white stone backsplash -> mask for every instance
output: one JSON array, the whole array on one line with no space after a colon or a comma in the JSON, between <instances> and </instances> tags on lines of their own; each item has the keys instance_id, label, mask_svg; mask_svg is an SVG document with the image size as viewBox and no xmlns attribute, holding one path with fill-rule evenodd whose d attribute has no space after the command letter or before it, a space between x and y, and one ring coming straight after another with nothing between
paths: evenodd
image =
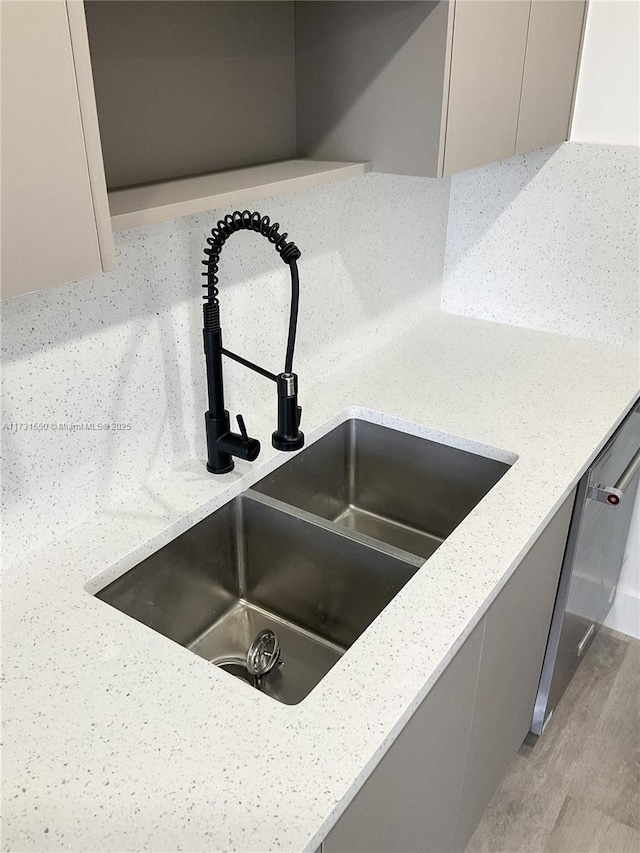
<instances>
[{"instance_id":1,"label":"white stone backsplash","mask_svg":"<svg viewBox=\"0 0 640 853\"><path fill-rule=\"evenodd\" d=\"M571 143L439 180L370 175L288 196L265 199L254 206L278 221L301 248L301 305L295 367L300 376L300 403L314 380L358 356L368 354L437 310L620 344L638 344L638 148ZM2 305L3 369L3 425L29 425L2 431L4 553L7 557L48 541L128 492L133 492L190 458L204 459L203 413L206 407L201 331L200 278L203 241L223 210L118 234L115 272L13 299ZM243 232L230 239L221 256L221 308L225 345L277 372L284 360L289 292L288 271L266 240ZM226 360L226 399L231 415L243 412L250 433L268 443L275 419L275 393L270 382Z\"/></svg>"},{"instance_id":2,"label":"white stone backsplash","mask_svg":"<svg viewBox=\"0 0 640 853\"><path fill-rule=\"evenodd\" d=\"M623 345L639 345L638 211L639 185L639 151L637 147L569 143L459 174L452 178L442 302L442 309L451 313Z\"/></svg>"},{"instance_id":3,"label":"white stone backsplash","mask_svg":"<svg viewBox=\"0 0 640 853\"><path fill-rule=\"evenodd\" d=\"M115 272L13 299L2 305L3 387L3 425L26 425L2 430L3 550L5 558L46 542L124 494L135 491L190 457L205 458L203 414L206 408L200 298L202 248L210 230L224 210L116 234L117 262ZM302 250L300 312L295 367L300 377L300 403L305 405L305 391L316 377L338 368L344 360L371 352L439 309L450 182L380 175L369 175L289 196L265 199L252 207L278 221ZM220 305L226 346L276 372L283 368L290 288L288 271L270 244L256 234L235 234L222 251L220 269ZM226 401L231 414L243 412L250 433L267 442L275 424L275 387L268 380L225 360Z\"/></svg>"}]
</instances>

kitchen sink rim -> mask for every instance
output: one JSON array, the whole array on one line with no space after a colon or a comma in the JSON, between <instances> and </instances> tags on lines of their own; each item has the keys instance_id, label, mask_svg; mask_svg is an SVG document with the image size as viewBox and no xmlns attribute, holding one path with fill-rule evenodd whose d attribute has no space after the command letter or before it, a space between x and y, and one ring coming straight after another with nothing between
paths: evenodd
<instances>
[{"instance_id":1,"label":"kitchen sink rim","mask_svg":"<svg viewBox=\"0 0 640 853\"><path fill-rule=\"evenodd\" d=\"M245 468L238 480L237 473L222 476L218 479L225 482L212 481L211 475L206 474L207 480L222 488L188 514L175 519L119 559L88 578L82 586L89 599L94 599L97 593L186 532L200 522L238 497L254 491L253 486L324 437L334 429L351 419L357 419L465 451L492 460L506 463L510 467L490 492L501 488L514 475L520 456L518 452L453 433L449 433L402 417L357 405L346 407L307 433L305 447L290 454L277 453L260 463ZM489 495L486 495L451 535L454 536ZM429 559L420 558L420 571L429 563ZM364 534L341 529L346 532L368 539ZM445 547L451 537L447 537L440 548Z\"/></svg>"}]
</instances>

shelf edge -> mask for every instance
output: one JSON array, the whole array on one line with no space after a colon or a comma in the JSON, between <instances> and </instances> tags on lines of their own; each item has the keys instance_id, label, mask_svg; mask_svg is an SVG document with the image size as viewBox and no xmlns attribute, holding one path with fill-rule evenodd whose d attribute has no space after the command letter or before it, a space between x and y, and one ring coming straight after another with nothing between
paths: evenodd
<instances>
[{"instance_id":1,"label":"shelf edge","mask_svg":"<svg viewBox=\"0 0 640 853\"><path fill-rule=\"evenodd\" d=\"M209 195L113 214L111 218L112 228L116 232L158 223L225 207L239 207L258 199L274 195L282 195L366 174L371 171L371 164L367 162L346 162L335 168L318 171L299 176L272 181L266 180L253 186L246 186ZM109 195L116 195L117 190ZM119 192L131 191L126 189Z\"/></svg>"}]
</instances>

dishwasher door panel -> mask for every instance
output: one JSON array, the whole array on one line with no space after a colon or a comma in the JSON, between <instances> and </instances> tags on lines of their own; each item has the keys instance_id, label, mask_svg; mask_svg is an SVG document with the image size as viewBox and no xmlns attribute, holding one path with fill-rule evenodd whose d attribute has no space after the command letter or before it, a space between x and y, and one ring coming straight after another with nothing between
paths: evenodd
<instances>
[{"instance_id":1,"label":"dishwasher door panel","mask_svg":"<svg viewBox=\"0 0 640 853\"><path fill-rule=\"evenodd\" d=\"M640 476L637 472L627 485L617 505L608 504L598 487L615 487L638 453L640 446L640 405L637 404L584 476L578 488L540 683L532 720L531 732L539 737L574 674L581 660L607 615L614 601Z\"/></svg>"},{"instance_id":2,"label":"dishwasher door panel","mask_svg":"<svg viewBox=\"0 0 640 853\"><path fill-rule=\"evenodd\" d=\"M581 533L576 552L567 608L568 612L583 616L599 626L603 623L614 601L635 499L640 478L636 475L625 491L623 499L615 506L597 500L591 496L599 486L612 486L617 483L640 446L640 413L634 411L626 420L590 470Z\"/></svg>"}]
</instances>

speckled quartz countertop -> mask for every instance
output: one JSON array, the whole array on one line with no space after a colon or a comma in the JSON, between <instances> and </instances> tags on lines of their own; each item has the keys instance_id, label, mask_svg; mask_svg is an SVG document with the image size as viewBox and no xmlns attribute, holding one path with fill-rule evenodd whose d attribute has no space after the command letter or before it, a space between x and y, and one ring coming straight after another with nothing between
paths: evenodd
<instances>
[{"instance_id":1,"label":"speckled quartz countertop","mask_svg":"<svg viewBox=\"0 0 640 853\"><path fill-rule=\"evenodd\" d=\"M269 445L270 422L259 436L265 448L258 463L218 478L207 475L200 460L190 463L136 496L83 524L52 545L27 555L5 575L4 807L5 850L146 851L313 851L328 832L541 530L630 407L639 390L638 353L569 338L439 314L390 345L311 389L300 385L309 442L353 413L502 459L518 458L515 464L301 704L282 706L90 595L284 461Z\"/></svg>"}]
</instances>

